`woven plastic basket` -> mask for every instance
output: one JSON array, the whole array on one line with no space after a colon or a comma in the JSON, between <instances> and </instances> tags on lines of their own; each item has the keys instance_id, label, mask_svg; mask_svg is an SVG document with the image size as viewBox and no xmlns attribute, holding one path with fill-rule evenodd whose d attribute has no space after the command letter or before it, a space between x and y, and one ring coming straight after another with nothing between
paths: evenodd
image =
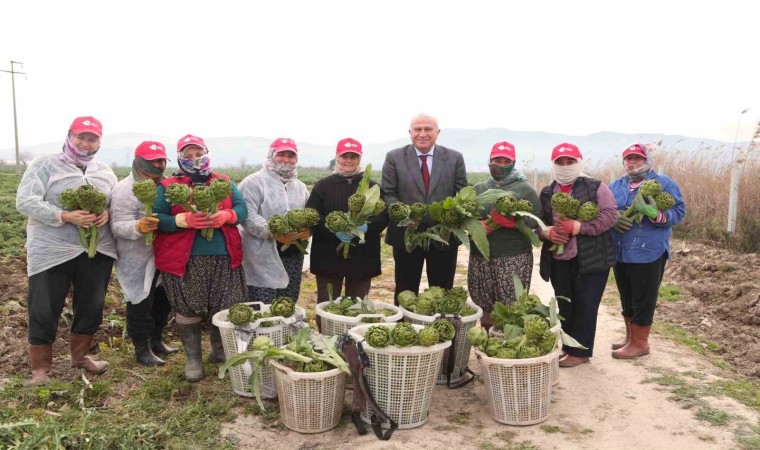
<instances>
[{"instance_id":1,"label":"woven plastic basket","mask_svg":"<svg viewBox=\"0 0 760 450\"><path fill-rule=\"evenodd\" d=\"M451 383L457 383L465 378L470 352L471 346L467 338L467 333L476 323L478 319L482 317L483 313L482 308L472 302L467 301L466 305L476 310L475 314L461 318L456 331L458 336L456 348L447 349L442 360L442 365L437 380L437 384L447 384L447 369L443 364L453 352L455 359L454 367L451 377ZM438 313L432 316L420 315L400 307L406 322L418 325L427 325L441 318L442 314Z\"/></svg>"},{"instance_id":2,"label":"woven plastic basket","mask_svg":"<svg viewBox=\"0 0 760 450\"><path fill-rule=\"evenodd\" d=\"M548 417L551 400L551 369L554 359L559 355L559 349L555 348L553 352L537 358L521 359L506 359L492 358L475 349L475 354L480 361L485 382L488 408L492 418L497 422L510 425L531 425L545 421Z\"/></svg>"},{"instance_id":3,"label":"woven plastic basket","mask_svg":"<svg viewBox=\"0 0 760 450\"><path fill-rule=\"evenodd\" d=\"M427 347L422 346L375 348L364 341L364 335L371 326L376 325L392 328L396 325L384 323L361 325L351 329L348 334L357 342L361 342L371 364L364 370L369 386L378 406L392 419L397 422L399 429L408 429L420 426L427 422L434 387L444 351L451 345L450 341ZM371 412L369 408L361 413L362 420L371 424ZM414 328L418 331L424 327L415 324ZM390 423L383 423L383 427L390 427Z\"/></svg>"},{"instance_id":4,"label":"woven plastic basket","mask_svg":"<svg viewBox=\"0 0 760 450\"><path fill-rule=\"evenodd\" d=\"M228 321L229 310L225 309L215 314L212 319L212 324L219 327L226 358L228 359L235 355L251 350L253 339L259 336L267 336L272 339L277 347L283 346L298 330L292 325L307 314L303 308L296 306L296 313L288 318L277 316L258 320L248 324L237 326ZM244 365L239 365L230 368L228 372L232 383L233 390L236 394L247 397L253 397L249 379L250 375L246 375ZM261 393L262 398L272 399L276 397L276 389L273 368L265 364L261 369L260 377ZM253 337L246 348L240 349L239 342L240 332L236 328L253 331ZM244 303L250 306L258 306L263 313L269 311L270 305L259 302ZM273 326L265 327L260 326L264 322L277 324Z\"/></svg>"},{"instance_id":5,"label":"woven plastic basket","mask_svg":"<svg viewBox=\"0 0 760 450\"><path fill-rule=\"evenodd\" d=\"M361 314L355 317L346 316L330 313L324 309L330 302L318 303L315 308L315 312L321 319L321 326L320 333L326 336L342 335L346 333L355 326L363 324L362 319L369 318L380 318L380 322L395 323L403 319L403 315L398 307L388 303L376 301L369 302L377 309L389 309L394 311L394 315L386 316L382 314ZM339 303L341 298L334 299L332 303Z\"/></svg>"},{"instance_id":6,"label":"woven plastic basket","mask_svg":"<svg viewBox=\"0 0 760 450\"><path fill-rule=\"evenodd\" d=\"M551 372L551 382L553 386L558 384L559 380L560 369L559 363L560 355L557 351L556 358L552 362L552 364L550 368ZM558 345L561 349L562 344L560 339L561 323L558 322L554 327L550 328L550 331L556 335L558 341ZM489 330L489 336L499 337L503 337L503 332L499 330L492 326Z\"/></svg>"},{"instance_id":7,"label":"woven plastic basket","mask_svg":"<svg viewBox=\"0 0 760 450\"><path fill-rule=\"evenodd\" d=\"M341 419L346 381L346 375L343 371L336 369L322 372L308 373L297 372L275 361L269 360L275 376L278 400L282 422L291 430L301 433L317 433L329 430L337 426Z\"/></svg>"}]
</instances>

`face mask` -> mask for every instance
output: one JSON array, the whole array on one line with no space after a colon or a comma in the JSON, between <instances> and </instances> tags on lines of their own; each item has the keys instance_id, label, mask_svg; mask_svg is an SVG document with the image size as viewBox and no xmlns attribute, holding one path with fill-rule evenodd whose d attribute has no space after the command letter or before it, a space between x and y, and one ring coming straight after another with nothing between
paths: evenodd
<instances>
[{"instance_id":1,"label":"face mask","mask_svg":"<svg viewBox=\"0 0 760 450\"><path fill-rule=\"evenodd\" d=\"M491 175L494 180L498 181L502 180L511 174L514 168L514 164L507 166L501 166L493 164L489 164L489 170Z\"/></svg>"},{"instance_id":2,"label":"face mask","mask_svg":"<svg viewBox=\"0 0 760 450\"><path fill-rule=\"evenodd\" d=\"M552 171L554 180L558 183L562 185L566 185L571 184L576 180L581 173L583 168L580 159L575 164L562 166L555 164L552 165Z\"/></svg>"},{"instance_id":3,"label":"face mask","mask_svg":"<svg viewBox=\"0 0 760 450\"><path fill-rule=\"evenodd\" d=\"M181 158L178 161L181 168L185 171L191 173L199 173L208 172L210 167L210 158L208 155L204 155L194 160Z\"/></svg>"}]
</instances>

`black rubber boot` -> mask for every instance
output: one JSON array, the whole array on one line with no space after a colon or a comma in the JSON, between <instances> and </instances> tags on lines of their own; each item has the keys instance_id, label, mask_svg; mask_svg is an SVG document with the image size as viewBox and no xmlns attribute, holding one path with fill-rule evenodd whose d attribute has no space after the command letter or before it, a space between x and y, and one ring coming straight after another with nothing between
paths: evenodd
<instances>
[{"instance_id":1,"label":"black rubber boot","mask_svg":"<svg viewBox=\"0 0 760 450\"><path fill-rule=\"evenodd\" d=\"M202 326L200 322L193 324L177 324L180 336L186 355L186 363L184 373L185 378L190 382L196 382L201 380L204 376L202 358L201 340L202 332Z\"/></svg>"},{"instance_id":2,"label":"black rubber boot","mask_svg":"<svg viewBox=\"0 0 760 450\"><path fill-rule=\"evenodd\" d=\"M151 348L154 354L159 355L167 355L177 353L179 350L176 348L170 347L165 344L162 337L163 333L164 327L154 327L152 331L150 340L151 344Z\"/></svg>"},{"instance_id":3,"label":"black rubber boot","mask_svg":"<svg viewBox=\"0 0 760 450\"><path fill-rule=\"evenodd\" d=\"M135 340L133 342L135 349L135 356L138 362L143 365L150 367L164 365L165 361L156 356L153 352L148 344L148 339L140 341Z\"/></svg>"},{"instance_id":4,"label":"black rubber boot","mask_svg":"<svg viewBox=\"0 0 760 450\"><path fill-rule=\"evenodd\" d=\"M211 353L209 354L208 361L214 363L222 363L226 361L226 358L220 331L217 326L212 325L210 328Z\"/></svg>"}]
</instances>

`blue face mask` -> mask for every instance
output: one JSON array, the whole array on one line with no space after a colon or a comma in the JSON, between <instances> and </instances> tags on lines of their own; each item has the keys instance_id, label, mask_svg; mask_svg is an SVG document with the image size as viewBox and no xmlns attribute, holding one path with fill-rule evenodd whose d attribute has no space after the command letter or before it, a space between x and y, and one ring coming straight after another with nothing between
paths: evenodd
<instances>
[{"instance_id":1,"label":"blue face mask","mask_svg":"<svg viewBox=\"0 0 760 450\"><path fill-rule=\"evenodd\" d=\"M514 168L514 163L507 166L501 166L493 164L489 164L489 170L491 175L494 180L499 181L503 180L511 174Z\"/></svg>"}]
</instances>

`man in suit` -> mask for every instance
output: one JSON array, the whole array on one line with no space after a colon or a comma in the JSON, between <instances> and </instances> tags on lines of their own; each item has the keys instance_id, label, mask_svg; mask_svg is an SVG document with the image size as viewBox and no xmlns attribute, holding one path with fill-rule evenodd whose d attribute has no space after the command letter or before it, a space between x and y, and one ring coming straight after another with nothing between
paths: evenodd
<instances>
[{"instance_id":1,"label":"man in suit","mask_svg":"<svg viewBox=\"0 0 760 450\"><path fill-rule=\"evenodd\" d=\"M437 120L430 115L420 114L411 119L409 132L412 144L388 152L382 170L382 187L385 193L385 200L388 205L401 201L406 204L420 202L428 204L453 196L468 184L463 156L461 153L436 144L437 138L440 132ZM418 293L423 264L425 262L428 281L431 286L437 286L448 289L452 287L456 268L458 244L454 242L447 246L433 242L427 251L416 247L410 254L404 249L404 228L392 224L387 228L386 243L392 246L395 265L395 303L400 292L408 290ZM435 224L426 216L420 224L417 231L421 231Z\"/></svg>"}]
</instances>

